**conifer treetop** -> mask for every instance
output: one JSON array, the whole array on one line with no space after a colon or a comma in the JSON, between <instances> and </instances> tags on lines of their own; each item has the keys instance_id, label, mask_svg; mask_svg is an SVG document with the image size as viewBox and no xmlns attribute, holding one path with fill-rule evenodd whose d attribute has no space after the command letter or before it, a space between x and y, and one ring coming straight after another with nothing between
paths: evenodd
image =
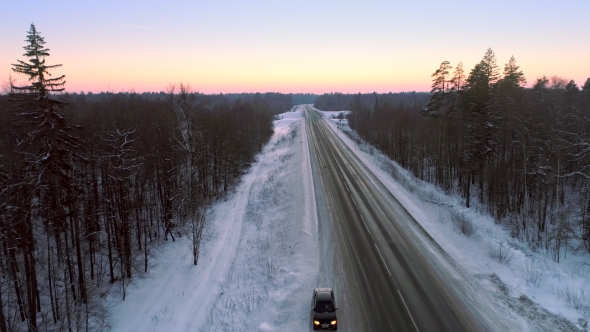
<instances>
[{"instance_id":1,"label":"conifer treetop","mask_svg":"<svg viewBox=\"0 0 590 332\"><path fill-rule=\"evenodd\" d=\"M509 61L504 68L504 76L503 80L508 83L514 86L520 87L527 83L526 79L523 72L519 68L516 64L516 59L512 55Z\"/></svg>"},{"instance_id":2,"label":"conifer treetop","mask_svg":"<svg viewBox=\"0 0 590 332\"><path fill-rule=\"evenodd\" d=\"M45 42L44 39L36 29L34 23L31 23L26 39L27 45L23 47L26 52L22 55L28 58L28 61L17 60L18 64L12 64L14 72L27 75L28 79L31 84L26 86L11 86L14 92L13 97L17 100L29 99L34 96L39 100L46 99L50 92L60 92L64 90L65 80L65 74L55 78L50 78L49 70L55 68L62 66L61 64L53 65L46 65L45 58L49 56L49 49L44 47Z\"/></svg>"}]
</instances>

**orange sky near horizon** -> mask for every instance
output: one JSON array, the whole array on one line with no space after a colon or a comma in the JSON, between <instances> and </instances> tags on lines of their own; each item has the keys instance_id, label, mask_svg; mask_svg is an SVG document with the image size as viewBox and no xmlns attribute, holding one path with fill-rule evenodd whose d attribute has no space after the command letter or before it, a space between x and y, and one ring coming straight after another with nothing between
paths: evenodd
<instances>
[{"instance_id":1,"label":"orange sky near horizon","mask_svg":"<svg viewBox=\"0 0 590 332\"><path fill-rule=\"evenodd\" d=\"M47 63L59 59L63 66L54 70L53 74L66 74L66 91L71 92L89 91L96 92L106 91L119 92L127 92L164 91L170 84L189 83L194 90L204 93L277 92L288 93L324 93L335 92L352 93L420 91L430 91L431 75L442 61L398 56L398 61L385 62L368 55L363 59L358 59L349 63L343 60L331 61L330 56L315 62L308 59L269 59L265 62L257 59L227 60L223 61L199 58L195 65L188 67L178 64L161 67L155 66L155 60L147 58L140 61L133 61L134 55L119 57L102 55L92 59L93 66L88 66L86 62L81 62L75 57L53 52ZM530 87L538 77L555 75L575 80L579 86L583 86L586 77L578 72L581 65L586 64L582 56L569 56L559 67L549 70L550 66L533 55L529 58L517 56L517 63L524 72ZM485 48L479 56L464 62L464 68L468 72L483 55ZM499 67L506 63L510 55L497 53ZM19 84L25 83L27 77L15 76ZM449 60L453 66L459 61ZM423 61L429 65L419 65ZM85 59L92 58L88 56L81 56Z\"/></svg>"},{"instance_id":2,"label":"orange sky near horizon","mask_svg":"<svg viewBox=\"0 0 590 332\"><path fill-rule=\"evenodd\" d=\"M432 74L445 59L454 66L461 60L467 74L490 47L495 51L500 71L513 54L531 86L538 77L555 75L573 80L581 87L590 75L590 41L588 35L590 24L584 13L590 12L590 1L576 0L567 7L545 0L536 1L535 6L503 0L490 7L464 0L454 0L444 4L428 0L421 0L414 3L372 0L363 2L326 0L320 3L309 1L293 4L269 3L259 0L238 6L231 2L189 4L176 0L166 5L151 0L139 5L109 0L80 3L62 0L50 4L37 0L26 8L10 2L6 10L12 14L0 20L0 29L8 33L0 34L0 80L5 81L11 73L21 85L27 79L10 72L11 64L24 59L22 48L30 22L34 22L51 50L48 64L64 64L51 73L57 75L66 74L66 92L133 91L164 91L170 84L189 83L194 90L205 93L274 92L289 93L374 92L430 91ZM450 10L462 18L458 29L438 25L440 14ZM479 15L484 7L487 15Z\"/></svg>"}]
</instances>

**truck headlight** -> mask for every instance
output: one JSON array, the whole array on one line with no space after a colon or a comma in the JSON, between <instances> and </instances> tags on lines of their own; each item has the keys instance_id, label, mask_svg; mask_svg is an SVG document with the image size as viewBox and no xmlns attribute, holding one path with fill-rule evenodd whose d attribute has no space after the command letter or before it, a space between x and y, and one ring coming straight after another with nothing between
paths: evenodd
<instances>
[{"instance_id":1,"label":"truck headlight","mask_svg":"<svg viewBox=\"0 0 590 332\"><path fill-rule=\"evenodd\" d=\"M337 323L336 319L335 321L334 319L332 322L331 320L331 325L336 325Z\"/></svg>"},{"instance_id":2,"label":"truck headlight","mask_svg":"<svg viewBox=\"0 0 590 332\"><path fill-rule=\"evenodd\" d=\"M319 321L315 320L314 321L314 325L318 325L321 323Z\"/></svg>"}]
</instances>

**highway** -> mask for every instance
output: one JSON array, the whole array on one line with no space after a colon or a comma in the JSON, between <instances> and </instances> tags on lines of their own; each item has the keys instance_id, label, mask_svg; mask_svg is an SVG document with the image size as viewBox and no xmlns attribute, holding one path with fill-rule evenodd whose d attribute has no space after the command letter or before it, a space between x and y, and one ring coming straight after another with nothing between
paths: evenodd
<instances>
[{"instance_id":1,"label":"highway","mask_svg":"<svg viewBox=\"0 0 590 332\"><path fill-rule=\"evenodd\" d=\"M448 287L446 279L433 266L432 248L422 248L423 241L414 241L416 224L408 212L358 159L321 118L318 112L308 106L306 110L306 122L316 201L320 247L320 276L317 287L333 287L336 294L340 331L453 331L487 331L475 320L454 287ZM426 240L431 242L441 258L445 256L432 240Z\"/></svg>"}]
</instances>

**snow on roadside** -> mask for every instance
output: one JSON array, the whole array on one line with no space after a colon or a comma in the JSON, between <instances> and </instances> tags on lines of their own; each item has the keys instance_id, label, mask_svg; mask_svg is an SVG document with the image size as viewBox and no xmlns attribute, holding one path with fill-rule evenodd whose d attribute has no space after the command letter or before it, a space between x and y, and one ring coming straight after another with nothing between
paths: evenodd
<instances>
[{"instance_id":1,"label":"snow on roadside","mask_svg":"<svg viewBox=\"0 0 590 332\"><path fill-rule=\"evenodd\" d=\"M244 210L247 198L247 192L253 181L253 174L247 174L231 200L217 204L212 209L212 216L215 221L220 220L225 222L214 222L204 243L198 266L193 265L187 237L177 237L176 241L165 244L158 255L151 260L149 272L129 285L125 301L120 301L120 294L112 294L110 300L112 304L110 324L114 331L178 331L191 330L207 317L207 309L212 303L219 290L224 277L224 273L228 271L236 251L237 241L239 240L241 225L241 214ZM255 165L251 173L257 174Z\"/></svg>"},{"instance_id":2,"label":"snow on roadside","mask_svg":"<svg viewBox=\"0 0 590 332\"><path fill-rule=\"evenodd\" d=\"M308 307L310 291L315 285L319 269L316 213L302 107L294 107L291 111L278 116L275 122L275 132L237 188L226 200L215 204L211 210L212 225L197 267L193 266L189 248L185 237L165 244L151 262L150 270L144 277L135 279L128 288L126 301L121 301L121 294L111 294L110 324L113 331L301 331L309 328Z\"/></svg>"},{"instance_id":3,"label":"snow on roadside","mask_svg":"<svg viewBox=\"0 0 590 332\"><path fill-rule=\"evenodd\" d=\"M267 170L266 176L257 177L251 189L237 254L227 279L209 317L206 331L302 331L309 328L308 307L311 291L316 282L318 270L317 227L315 220L315 205L310 175L307 169L309 165L304 122L301 108L279 116L275 124L275 134L261 159L261 168Z\"/></svg>"},{"instance_id":4,"label":"snow on roadside","mask_svg":"<svg viewBox=\"0 0 590 332\"><path fill-rule=\"evenodd\" d=\"M526 245L518 242L508 236L508 232L494 222L492 217L479 211L481 207L469 209L464 208L459 197L447 195L434 185L419 180L370 145L363 143L357 148L354 142L340 128L352 134L346 120L340 121L334 118L341 112L321 112L333 129L345 143L407 209L421 225L468 275L475 287L488 292L485 296L495 298L497 303L493 304L485 304L498 315L504 313L507 321L512 323L514 331L576 331L580 328L585 328L590 315L590 281L588 277L588 269L580 269L580 263L590 264L590 260L587 255L579 256L571 253L558 264L544 254L531 252ZM471 222L475 229L474 234L468 237L461 233L455 220L462 219ZM491 251L506 253L507 259L501 263L489 257ZM498 303L502 308L493 307Z\"/></svg>"}]
</instances>

